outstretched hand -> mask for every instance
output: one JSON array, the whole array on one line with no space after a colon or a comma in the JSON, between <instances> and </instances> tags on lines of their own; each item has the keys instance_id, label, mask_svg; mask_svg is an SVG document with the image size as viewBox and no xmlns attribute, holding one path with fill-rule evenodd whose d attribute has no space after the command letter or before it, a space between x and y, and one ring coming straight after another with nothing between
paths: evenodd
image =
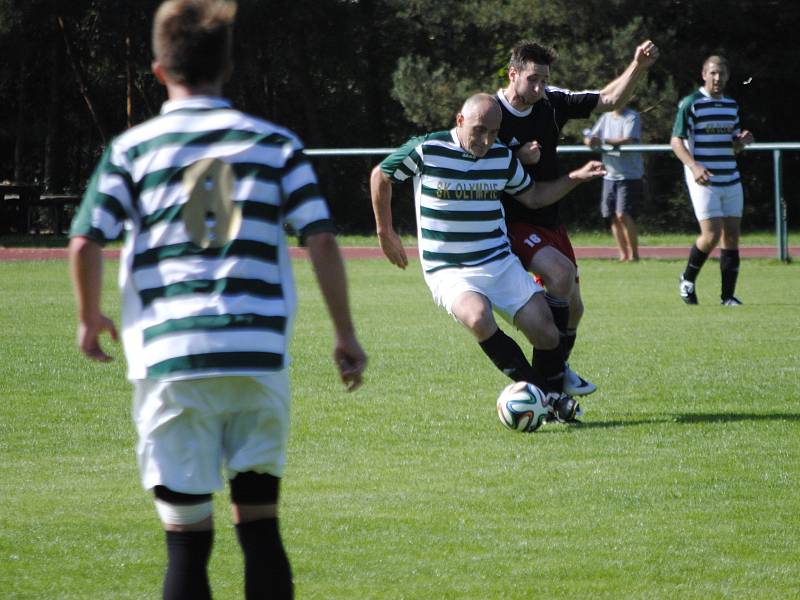
<instances>
[{"instance_id":1,"label":"outstretched hand","mask_svg":"<svg viewBox=\"0 0 800 600\"><path fill-rule=\"evenodd\" d=\"M603 163L600 161L593 160L588 162L578 169L572 171L569 175L570 179L578 181L582 183L588 181L604 176L606 173Z\"/></svg>"},{"instance_id":2,"label":"outstretched hand","mask_svg":"<svg viewBox=\"0 0 800 600\"><path fill-rule=\"evenodd\" d=\"M101 313L100 315L90 321L80 321L78 328L78 339L77 341L80 351L89 359L101 362L107 362L114 359L104 352L100 345L99 338L100 334L105 331L109 333L113 341L118 341L118 334L113 321Z\"/></svg>"},{"instance_id":3,"label":"outstretched hand","mask_svg":"<svg viewBox=\"0 0 800 600\"><path fill-rule=\"evenodd\" d=\"M367 363L367 356L354 336L342 339L337 339L334 351L334 359L340 374L341 381L345 384L348 392L356 390L362 383L362 375Z\"/></svg>"},{"instance_id":4,"label":"outstretched hand","mask_svg":"<svg viewBox=\"0 0 800 600\"><path fill-rule=\"evenodd\" d=\"M658 58L659 54L659 49L650 39L637 46L635 53L634 60L643 67L648 68L654 64Z\"/></svg>"},{"instance_id":5,"label":"outstretched hand","mask_svg":"<svg viewBox=\"0 0 800 600\"><path fill-rule=\"evenodd\" d=\"M393 230L385 232L379 233L378 237L381 249L390 262L400 268L405 269L408 265L408 258L404 248L400 237Z\"/></svg>"}]
</instances>

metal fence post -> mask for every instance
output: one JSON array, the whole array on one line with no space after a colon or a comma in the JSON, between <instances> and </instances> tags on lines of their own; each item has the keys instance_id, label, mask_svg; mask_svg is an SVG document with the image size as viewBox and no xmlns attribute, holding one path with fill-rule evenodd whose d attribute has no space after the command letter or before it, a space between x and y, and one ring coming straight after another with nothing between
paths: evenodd
<instances>
[{"instance_id":1,"label":"metal fence post","mask_svg":"<svg viewBox=\"0 0 800 600\"><path fill-rule=\"evenodd\" d=\"M774 149L773 154L774 187L775 207L777 252L779 260L785 262L789 262L787 232L787 211L782 189L782 152L778 149Z\"/></svg>"}]
</instances>

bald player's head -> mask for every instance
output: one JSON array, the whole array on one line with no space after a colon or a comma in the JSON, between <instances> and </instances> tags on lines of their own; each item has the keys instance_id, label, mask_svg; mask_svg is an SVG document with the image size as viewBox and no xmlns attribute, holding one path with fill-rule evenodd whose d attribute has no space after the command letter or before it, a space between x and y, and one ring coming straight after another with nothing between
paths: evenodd
<instances>
[{"instance_id":1,"label":"bald player's head","mask_svg":"<svg viewBox=\"0 0 800 600\"><path fill-rule=\"evenodd\" d=\"M502 117L502 112L495 98L491 94L479 93L467 98L456 118L456 133L462 148L471 154L479 158L485 156L489 149L493 145L498 134Z\"/></svg>"}]
</instances>

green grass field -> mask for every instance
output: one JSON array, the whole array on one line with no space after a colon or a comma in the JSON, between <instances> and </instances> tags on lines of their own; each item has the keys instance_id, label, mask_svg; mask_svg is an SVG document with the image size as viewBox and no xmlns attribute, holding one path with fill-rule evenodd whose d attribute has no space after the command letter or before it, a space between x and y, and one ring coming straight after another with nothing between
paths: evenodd
<instances>
[{"instance_id":1,"label":"green grass field","mask_svg":"<svg viewBox=\"0 0 800 600\"><path fill-rule=\"evenodd\" d=\"M282 528L294 570L298 599L445 599L800 598L800 266L768 260L743 260L738 293L746 306L725 309L718 305L718 263L710 261L698 280L699 307L686 307L677 297L678 262L654 261L620 265L613 261L583 261L581 267L586 312L571 365L600 386L586 402L583 426L548 425L530 436L503 430L494 412L494 399L506 383L463 329L433 305L416 261L403 273L382 260L348 262L352 301L360 335L371 360L364 387L352 396L341 391L330 359L331 332L307 262L296 263L301 302L294 347L294 405L289 467L282 490ZM0 263L0 597L33 599L159 598L165 555L162 534L149 496L140 489L134 457L129 388L119 347L112 365L89 364L74 349L74 310L64 262ZM241 563L223 492L216 500L217 534L210 572L216 599L241 599ZM118 313L114 262L107 267L107 312Z\"/></svg>"}]
</instances>

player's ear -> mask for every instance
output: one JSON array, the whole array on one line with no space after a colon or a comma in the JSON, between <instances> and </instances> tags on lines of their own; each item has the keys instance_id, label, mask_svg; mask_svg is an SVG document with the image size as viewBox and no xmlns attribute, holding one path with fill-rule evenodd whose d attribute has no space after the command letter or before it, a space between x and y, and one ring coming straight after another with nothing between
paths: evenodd
<instances>
[{"instance_id":1,"label":"player's ear","mask_svg":"<svg viewBox=\"0 0 800 600\"><path fill-rule=\"evenodd\" d=\"M456 116L456 124L457 128L462 126L464 121L464 117L462 113L459 112Z\"/></svg>"},{"instance_id":2,"label":"player's ear","mask_svg":"<svg viewBox=\"0 0 800 600\"><path fill-rule=\"evenodd\" d=\"M158 82L162 85L166 85L165 70L162 64L158 60L153 60L151 64L151 69L155 76Z\"/></svg>"}]
</instances>

